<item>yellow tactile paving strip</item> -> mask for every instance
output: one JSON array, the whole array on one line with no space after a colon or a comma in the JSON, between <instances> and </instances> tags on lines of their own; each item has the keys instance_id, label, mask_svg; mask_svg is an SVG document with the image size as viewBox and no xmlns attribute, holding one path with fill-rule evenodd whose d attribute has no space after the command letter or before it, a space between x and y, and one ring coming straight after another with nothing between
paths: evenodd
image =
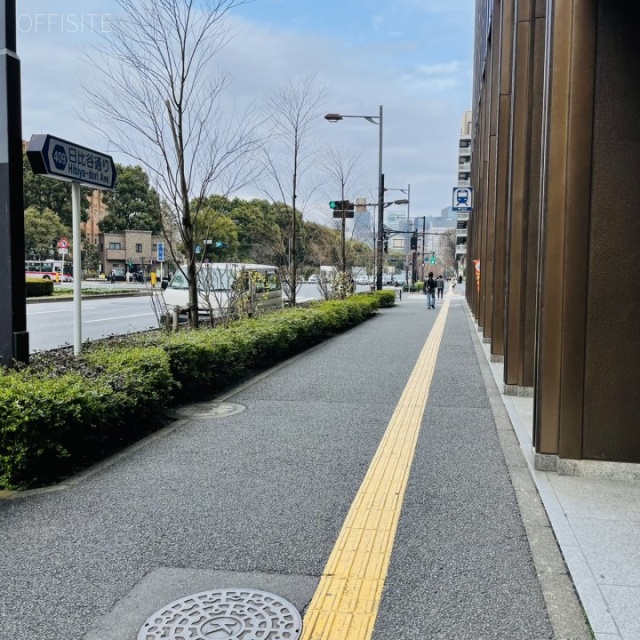
<instances>
[{"instance_id":1,"label":"yellow tactile paving strip","mask_svg":"<svg viewBox=\"0 0 640 640\"><path fill-rule=\"evenodd\" d=\"M351 507L305 616L301 640L365 640L371 638L386 577L406 486L449 308L450 299L446 299L439 313L365 477Z\"/></svg>"}]
</instances>

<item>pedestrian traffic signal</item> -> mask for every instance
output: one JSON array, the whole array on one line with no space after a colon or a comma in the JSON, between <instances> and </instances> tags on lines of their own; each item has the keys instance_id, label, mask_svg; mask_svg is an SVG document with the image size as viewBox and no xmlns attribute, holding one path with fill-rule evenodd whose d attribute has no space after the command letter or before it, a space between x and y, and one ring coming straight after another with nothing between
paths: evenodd
<instances>
[{"instance_id":1,"label":"pedestrian traffic signal","mask_svg":"<svg viewBox=\"0 0 640 640\"><path fill-rule=\"evenodd\" d=\"M417 237L417 232L414 232L410 240L410 249L414 251L418 250L417 249L418 238Z\"/></svg>"},{"instance_id":2,"label":"pedestrian traffic signal","mask_svg":"<svg viewBox=\"0 0 640 640\"><path fill-rule=\"evenodd\" d=\"M384 241L383 249L384 253L388 253L388 241L386 238Z\"/></svg>"},{"instance_id":3,"label":"pedestrian traffic signal","mask_svg":"<svg viewBox=\"0 0 640 640\"><path fill-rule=\"evenodd\" d=\"M436 264L436 259L435 254L431 256L430 261L431 264Z\"/></svg>"}]
</instances>

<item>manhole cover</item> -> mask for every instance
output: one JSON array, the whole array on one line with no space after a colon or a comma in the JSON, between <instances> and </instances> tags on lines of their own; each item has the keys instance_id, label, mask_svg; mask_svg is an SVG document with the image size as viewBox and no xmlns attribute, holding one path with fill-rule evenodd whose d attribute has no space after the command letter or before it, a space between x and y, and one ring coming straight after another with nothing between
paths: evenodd
<instances>
[{"instance_id":1,"label":"manhole cover","mask_svg":"<svg viewBox=\"0 0 640 640\"><path fill-rule=\"evenodd\" d=\"M137 640L295 640L299 638L302 625L300 614L292 604L276 595L251 589L222 589L202 592L179 599L167 605L151 616L143 626L138 634Z\"/></svg>"},{"instance_id":2,"label":"manhole cover","mask_svg":"<svg viewBox=\"0 0 640 640\"><path fill-rule=\"evenodd\" d=\"M176 412L179 416L190 417L196 416L203 417L225 417L240 413L246 409L243 405L232 403L200 403L179 408Z\"/></svg>"}]
</instances>

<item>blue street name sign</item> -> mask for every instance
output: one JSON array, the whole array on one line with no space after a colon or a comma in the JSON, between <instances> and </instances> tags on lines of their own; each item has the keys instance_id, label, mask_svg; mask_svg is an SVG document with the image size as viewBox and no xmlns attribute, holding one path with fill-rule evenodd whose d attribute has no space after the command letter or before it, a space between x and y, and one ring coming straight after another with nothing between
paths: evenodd
<instances>
[{"instance_id":1,"label":"blue street name sign","mask_svg":"<svg viewBox=\"0 0 640 640\"><path fill-rule=\"evenodd\" d=\"M473 188L469 187L454 187L453 191L452 208L454 212L471 212L473 209Z\"/></svg>"},{"instance_id":2,"label":"blue street name sign","mask_svg":"<svg viewBox=\"0 0 640 640\"><path fill-rule=\"evenodd\" d=\"M69 182L73 181L89 187L105 190L110 190L114 188L116 177L115 163L110 156L52 136L48 134L36 134L31 137L27 150L27 156L34 173Z\"/></svg>"},{"instance_id":3,"label":"blue street name sign","mask_svg":"<svg viewBox=\"0 0 640 640\"><path fill-rule=\"evenodd\" d=\"M165 246L163 242L159 242L157 245L157 257L158 261L163 262L165 259Z\"/></svg>"}]
</instances>

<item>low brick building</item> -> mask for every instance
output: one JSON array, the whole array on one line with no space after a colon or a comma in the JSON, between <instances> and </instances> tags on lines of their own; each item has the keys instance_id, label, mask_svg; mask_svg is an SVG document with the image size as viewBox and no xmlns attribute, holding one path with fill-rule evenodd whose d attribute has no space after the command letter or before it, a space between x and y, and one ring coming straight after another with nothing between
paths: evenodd
<instances>
[{"instance_id":1,"label":"low brick building","mask_svg":"<svg viewBox=\"0 0 640 640\"><path fill-rule=\"evenodd\" d=\"M164 242L164 238L149 231L127 230L117 233L98 233L98 248L101 272L109 275L113 269L121 269L132 272L144 271L148 273L152 270L156 271L157 261L157 247L159 242Z\"/></svg>"}]
</instances>

